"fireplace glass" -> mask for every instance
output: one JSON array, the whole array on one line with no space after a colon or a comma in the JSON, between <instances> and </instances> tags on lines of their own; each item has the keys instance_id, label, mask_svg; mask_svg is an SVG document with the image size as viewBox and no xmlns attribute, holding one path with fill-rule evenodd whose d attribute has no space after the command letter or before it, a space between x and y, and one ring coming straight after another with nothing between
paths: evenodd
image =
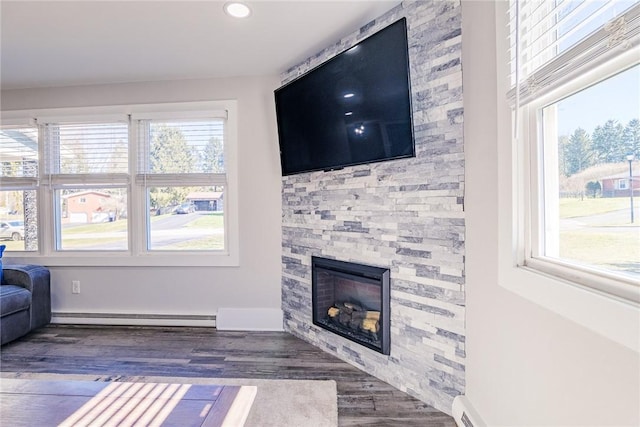
<instances>
[{"instance_id":1,"label":"fireplace glass","mask_svg":"<svg viewBox=\"0 0 640 427\"><path fill-rule=\"evenodd\" d=\"M383 354L388 355L390 350L389 335L389 292L390 288L389 269L317 257L312 257L312 290L313 322L316 325Z\"/></svg>"}]
</instances>

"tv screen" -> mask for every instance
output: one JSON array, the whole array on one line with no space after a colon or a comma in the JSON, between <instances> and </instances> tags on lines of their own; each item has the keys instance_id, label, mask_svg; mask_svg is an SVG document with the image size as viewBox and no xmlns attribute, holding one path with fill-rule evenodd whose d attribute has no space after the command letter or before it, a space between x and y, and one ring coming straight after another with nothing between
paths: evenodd
<instances>
[{"instance_id":1,"label":"tv screen","mask_svg":"<svg viewBox=\"0 0 640 427\"><path fill-rule=\"evenodd\" d=\"M275 99L282 173L288 175L310 171L338 169L347 166L415 156L413 133L406 19L402 18L275 91Z\"/></svg>"}]
</instances>

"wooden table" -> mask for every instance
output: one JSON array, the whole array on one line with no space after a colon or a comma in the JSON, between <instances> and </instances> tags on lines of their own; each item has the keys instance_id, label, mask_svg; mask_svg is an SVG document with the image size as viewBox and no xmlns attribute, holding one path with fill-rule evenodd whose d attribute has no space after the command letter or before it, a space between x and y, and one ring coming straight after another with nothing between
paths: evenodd
<instances>
[{"instance_id":1,"label":"wooden table","mask_svg":"<svg viewBox=\"0 0 640 427\"><path fill-rule=\"evenodd\" d=\"M0 379L0 419L3 426L37 426L41 427L58 426L64 427L77 426L169 426L184 427L243 426L258 389L252 386L232 386L160 383L80 381L7 379Z\"/></svg>"}]
</instances>

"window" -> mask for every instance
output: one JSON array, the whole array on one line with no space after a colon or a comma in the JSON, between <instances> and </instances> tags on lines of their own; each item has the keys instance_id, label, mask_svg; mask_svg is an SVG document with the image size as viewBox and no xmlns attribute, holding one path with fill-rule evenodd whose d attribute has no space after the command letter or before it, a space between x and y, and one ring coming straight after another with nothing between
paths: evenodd
<instances>
[{"instance_id":1,"label":"window","mask_svg":"<svg viewBox=\"0 0 640 427\"><path fill-rule=\"evenodd\" d=\"M225 249L224 207L223 202L226 183L224 148L224 119L204 119L188 120L158 120L142 119L137 121L139 140L139 160L138 181L146 200L148 214L146 218L149 234L146 246L148 250L172 250L217 251Z\"/></svg>"},{"instance_id":2,"label":"window","mask_svg":"<svg viewBox=\"0 0 640 427\"><path fill-rule=\"evenodd\" d=\"M619 190L626 190L629 188L630 188L628 179L620 179L616 180L616 189Z\"/></svg>"},{"instance_id":3,"label":"window","mask_svg":"<svg viewBox=\"0 0 640 427\"><path fill-rule=\"evenodd\" d=\"M122 213L127 211L129 172L128 174L129 142L128 118L123 114L119 121L71 122L45 122L40 126L44 134L45 169L44 180L53 197L54 206L53 225L55 251L119 251L128 249L128 221L120 221Z\"/></svg>"},{"instance_id":4,"label":"window","mask_svg":"<svg viewBox=\"0 0 640 427\"><path fill-rule=\"evenodd\" d=\"M508 95L515 110L514 132L519 158L517 162L520 174L515 187L517 214L515 248L515 264L587 286L627 300L640 301L640 229L633 219L633 210L640 210L639 197L634 201L628 192L616 193L629 183L629 169L640 170L640 162L627 160L640 158L640 70L638 49L640 22L640 4L636 1L608 1L588 2L568 1L512 1L509 10L511 89Z\"/></svg>"},{"instance_id":5,"label":"window","mask_svg":"<svg viewBox=\"0 0 640 427\"><path fill-rule=\"evenodd\" d=\"M44 256L48 265L238 265L238 252L235 141L235 101L130 106L42 111L20 120L34 125L1 128L0 239L7 239L7 256L20 250L40 259L20 258L26 262L42 262Z\"/></svg>"},{"instance_id":6,"label":"window","mask_svg":"<svg viewBox=\"0 0 640 427\"><path fill-rule=\"evenodd\" d=\"M15 251L34 252L39 250L38 233L38 197L39 161L38 129L34 126L6 127L0 130L0 222L0 238L7 247L7 251Z\"/></svg>"}]
</instances>

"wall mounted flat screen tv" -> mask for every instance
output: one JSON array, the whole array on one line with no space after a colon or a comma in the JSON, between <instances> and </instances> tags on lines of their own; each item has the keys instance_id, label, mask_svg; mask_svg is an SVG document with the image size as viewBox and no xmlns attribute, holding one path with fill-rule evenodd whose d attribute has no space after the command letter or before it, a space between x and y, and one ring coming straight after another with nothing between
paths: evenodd
<instances>
[{"instance_id":1,"label":"wall mounted flat screen tv","mask_svg":"<svg viewBox=\"0 0 640 427\"><path fill-rule=\"evenodd\" d=\"M381 30L275 91L275 99L282 174L289 175L311 171L339 169L348 166L416 156L413 132L406 18L404 18Z\"/></svg>"}]
</instances>

